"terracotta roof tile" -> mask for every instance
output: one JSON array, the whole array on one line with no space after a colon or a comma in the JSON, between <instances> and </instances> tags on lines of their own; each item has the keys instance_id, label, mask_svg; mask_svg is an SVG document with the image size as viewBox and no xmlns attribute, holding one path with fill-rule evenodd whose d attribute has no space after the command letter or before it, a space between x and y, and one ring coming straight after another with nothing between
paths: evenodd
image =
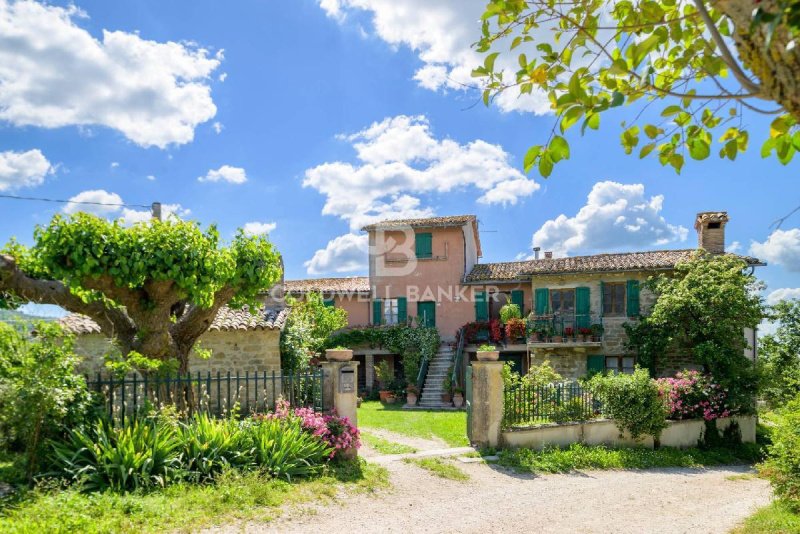
<instances>
[{"instance_id":1,"label":"terracotta roof tile","mask_svg":"<svg viewBox=\"0 0 800 534\"><path fill-rule=\"evenodd\" d=\"M696 249L683 249L681 250L666 250L592 255L511 262L476 264L466 278L467 283L514 280L536 275L599 272L624 272L671 269L678 263L689 259ZM758 258L739 256L750 265L764 265Z\"/></svg>"},{"instance_id":2,"label":"terracotta roof tile","mask_svg":"<svg viewBox=\"0 0 800 534\"><path fill-rule=\"evenodd\" d=\"M210 331L241 331L275 329L283 329L289 309L275 310L261 310L255 315L251 314L247 308L236 310L224 306L218 311L217 315L209 328ZM66 331L76 335L80 335L96 333L102 333L100 327L91 318L78 314L71 314L57 321Z\"/></svg>"},{"instance_id":3,"label":"terracotta roof tile","mask_svg":"<svg viewBox=\"0 0 800 534\"><path fill-rule=\"evenodd\" d=\"M367 231L375 229L386 229L402 227L439 227L462 226L468 223L473 223L477 220L475 215L456 215L454 216L445 216L425 218L386 220L371 224L363 227L362 230Z\"/></svg>"},{"instance_id":4,"label":"terracotta roof tile","mask_svg":"<svg viewBox=\"0 0 800 534\"><path fill-rule=\"evenodd\" d=\"M326 278L295 280L288 280L284 282L284 289L286 293L297 294L311 292L321 292L325 293L336 292L370 292L370 285L368 277L340 277L338 278Z\"/></svg>"}]
</instances>

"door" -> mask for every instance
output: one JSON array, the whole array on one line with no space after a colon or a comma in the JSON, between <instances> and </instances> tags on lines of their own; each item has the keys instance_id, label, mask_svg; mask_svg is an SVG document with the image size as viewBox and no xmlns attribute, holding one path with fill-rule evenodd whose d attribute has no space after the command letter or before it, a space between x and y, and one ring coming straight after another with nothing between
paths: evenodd
<instances>
[{"instance_id":1,"label":"door","mask_svg":"<svg viewBox=\"0 0 800 534\"><path fill-rule=\"evenodd\" d=\"M432 301L423 301L417 303L417 315L420 326L431 327L435 327L436 325L435 315L436 303Z\"/></svg>"}]
</instances>

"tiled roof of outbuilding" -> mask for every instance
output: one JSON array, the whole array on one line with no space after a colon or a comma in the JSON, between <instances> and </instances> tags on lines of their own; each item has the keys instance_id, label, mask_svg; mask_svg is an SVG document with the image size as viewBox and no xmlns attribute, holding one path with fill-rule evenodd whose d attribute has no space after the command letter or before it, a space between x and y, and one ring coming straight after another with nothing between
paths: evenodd
<instances>
[{"instance_id":1,"label":"tiled roof of outbuilding","mask_svg":"<svg viewBox=\"0 0 800 534\"><path fill-rule=\"evenodd\" d=\"M690 259L696 249L683 249L679 250L669 250L606 254L557 258L544 258L536 260L480 264L476 264L466 278L467 283L513 280L535 275L599 272L626 272L670 269L680 262ZM749 265L764 265L758 258L741 256Z\"/></svg>"},{"instance_id":2,"label":"tiled roof of outbuilding","mask_svg":"<svg viewBox=\"0 0 800 534\"><path fill-rule=\"evenodd\" d=\"M425 218L387 220L371 224L363 227L362 230L367 231L375 229L386 229L402 227L439 227L460 226L477 220L475 215L456 215L454 216L445 216Z\"/></svg>"},{"instance_id":3,"label":"tiled roof of outbuilding","mask_svg":"<svg viewBox=\"0 0 800 534\"><path fill-rule=\"evenodd\" d=\"M210 327L209 331L245 331L252 330L283 329L289 309L275 310L261 310L256 314L251 314L247 308L233 309L226 306L220 309ZM76 335L80 335L96 333L101 333L100 327L89 317L78 314L71 314L62 318L58 322L66 331Z\"/></svg>"},{"instance_id":4,"label":"tiled roof of outbuilding","mask_svg":"<svg viewBox=\"0 0 800 534\"><path fill-rule=\"evenodd\" d=\"M327 293L334 292L370 292L370 285L368 277L340 277L336 278L326 278L295 280L288 280L284 282L284 290L288 293L296 293L319 292Z\"/></svg>"}]
</instances>

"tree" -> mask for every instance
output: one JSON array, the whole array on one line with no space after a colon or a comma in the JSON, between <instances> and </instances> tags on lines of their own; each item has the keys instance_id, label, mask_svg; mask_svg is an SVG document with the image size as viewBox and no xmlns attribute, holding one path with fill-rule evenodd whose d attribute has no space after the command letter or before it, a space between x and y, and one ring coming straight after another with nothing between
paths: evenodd
<instances>
[{"instance_id":1,"label":"tree","mask_svg":"<svg viewBox=\"0 0 800 534\"><path fill-rule=\"evenodd\" d=\"M800 394L800 300L784 300L771 307L771 318L778 323L776 332L762 337L759 344L759 359L761 370L761 394L770 405L774 407L783 405Z\"/></svg>"},{"instance_id":2,"label":"tree","mask_svg":"<svg viewBox=\"0 0 800 534\"><path fill-rule=\"evenodd\" d=\"M321 352L325 347L328 339L332 333L347 326L347 312L343 309L325 305L322 294L310 291L303 300L298 300L288 297L287 304L292 308L281 336L281 347L282 365L284 369L294 370L306 367L313 356Z\"/></svg>"},{"instance_id":3,"label":"tree","mask_svg":"<svg viewBox=\"0 0 800 534\"><path fill-rule=\"evenodd\" d=\"M105 334L114 339L123 356L132 355L161 363L176 362L180 372L188 371L188 357L196 341L208 328L222 306L256 305L259 292L267 290L279 280L281 272L279 255L265 238L257 236L246 237L241 230L227 247L222 245L217 230L212 224L204 233L197 223L175 220L141 223L128 227L83 212L67 218L56 215L47 227L38 226L34 233L35 244L28 249L12 240L0 255L0 308L27 302L57 304L70 311L88 316L98 323Z\"/></svg>"},{"instance_id":4,"label":"tree","mask_svg":"<svg viewBox=\"0 0 800 534\"><path fill-rule=\"evenodd\" d=\"M526 172L535 167L542 176L549 177L555 164L570 157L570 146L564 133L580 124L582 136L586 129L599 129L601 116L611 109L644 101L633 121L622 123L621 144L628 155L638 148L638 157L657 156L660 163L681 172L686 156L702 161L711 155L715 137L720 157L732 160L748 149L750 135L743 118L750 112L775 116L760 152L764 158L774 153L779 161L786 165L800 148L800 46L796 46L800 30L800 3L795 0L689 0L623 0L610 4L601 0L490 0L483 16L482 35L476 46L478 51L487 53L483 65L473 70L473 76L484 79L483 101L487 104L500 93L514 88L523 96L536 90L546 94L557 117L547 142L530 147L523 161ZM504 78L503 63L495 61L505 48L517 55L518 68L513 79ZM655 103L657 114L647 111Z\"/></svg>"},{"instance_id":5,"label":"tree","mask_svg":"<svg viewBox=\"0 0 800 534\"><path fill-rule=\"evenodd\" d=\"M748 343L744 335L744 328L754 328L764 316L764 307L758 292L761 286L743 260L732 255L714 255L699 250L692 259L678 264L674 273L663 274L648 281L647 286L656 294L657 298L650 315L642 318L642 322L652 327L647 333L650 346L660 345L651 338L659 333L664 336L666 351L675 351L687 354L727 390L732 405L747 410L751 407L756 388L755 364L743 354Z\"/></svg>"}]
</instances>

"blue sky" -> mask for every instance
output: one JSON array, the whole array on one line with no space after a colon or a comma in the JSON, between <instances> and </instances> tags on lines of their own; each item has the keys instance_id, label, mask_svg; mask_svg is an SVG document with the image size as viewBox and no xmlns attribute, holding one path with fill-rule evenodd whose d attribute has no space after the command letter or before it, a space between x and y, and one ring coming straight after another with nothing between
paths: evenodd
<instances>
[{"instance_id":1,"label":"blue sky","mask_svg":"<svg viewBox=\"0 0 800 534\"><path fill-rule=\"evenodd\" d=\"M476 38L481 1L391 2L384 0L296 0L291 2L239 1L235 2L85 1L10 5L0 0L0 193L62 199L101 199L145 206L157 200L204 224L217 223L226 237L250 222L250 231L267 231L284 256L287 278L365 273L366 259L361 224L387 216L476 213L481 222L484 261L501 261L529 255L533 240L544 248L571 255L621 250L695 247L693 222L696 211L727 210L731 217L726 238L741 253L757 252L771 263L759 272L771 290L784 289L782 295L800 296L800 213L774 232L770 224L800 203L797 160L785 167L753 150L732 163L713 156L703 162L688 162L680 177L654 161L625 156L619 144L619 122L636 116L633 108L605 118L601 130L572 140L572 157L546 180L520 172L522 156L529 145L545 140L554 120L539 101L507 98L489 109L476 101L480 95L461 86L474 58L468 44ZM0 199L0 242L13 236L30 244L34 225L46 223L62 205ZM747 115L756 148L760 145L769 120ZM107 217L123 215L120 209L108 209ZM133 207L128 220L144 217Z\"/></svg>"}]
</instances>

